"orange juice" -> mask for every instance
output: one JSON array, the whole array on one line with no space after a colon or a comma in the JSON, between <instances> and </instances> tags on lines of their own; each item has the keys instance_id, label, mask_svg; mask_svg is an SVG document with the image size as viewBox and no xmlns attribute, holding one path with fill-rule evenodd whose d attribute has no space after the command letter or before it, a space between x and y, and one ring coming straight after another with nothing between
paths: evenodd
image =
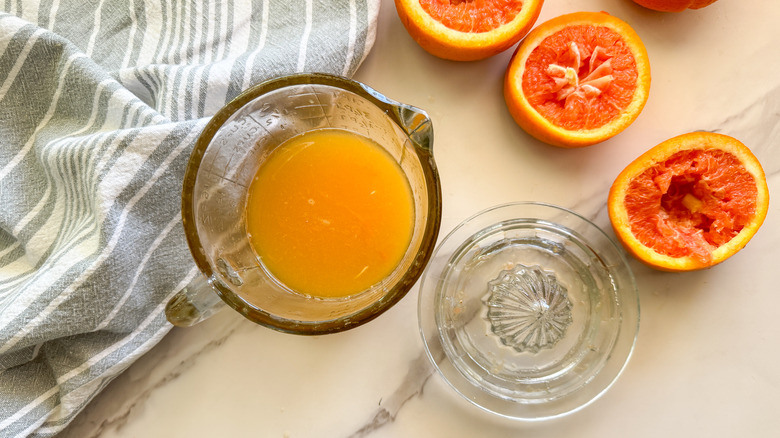
<instances>
[{"instance_id":1,"label":"orange juice","mask_svg":"<svg viewBox=\"0 0 780 438\"><path fill-rule=\"evenodd\" d=\"M344 130L324 129L307 132L289 140L274 150L260 167L249 188L246 208L247 230L252 247L269 272L286 285L297 292L318 297L344 297L363 291L391 273L404 255L412 235L414 208L410 186L401 168L384 149L369 139Z\"/></svg>"}]
</instances>

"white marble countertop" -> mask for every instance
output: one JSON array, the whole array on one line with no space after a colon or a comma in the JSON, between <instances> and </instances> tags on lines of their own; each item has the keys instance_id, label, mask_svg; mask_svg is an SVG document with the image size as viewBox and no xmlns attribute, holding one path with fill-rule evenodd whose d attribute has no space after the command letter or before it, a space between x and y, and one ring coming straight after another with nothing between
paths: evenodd
<instances>
[{"instance_id":1,"label":"white marble countertop","mask_svg":"<svg viewBox=\"0 0 780 438\"><path fill-rule=\"evenodd\" d=\"M776 314L780 301L775 275L780 257L780 203L772 201L766 222L748 246L726 262L707 271L678 274L657 272L631 260L639 288L641 307L640 331L634 353L624 373L606 394L586 408L564 418L536 423L517 422L490 415L458 397L428 363L417 327L417 286L400 303L374 321L345 333L316 337L303 337L278 333L247 321L229 310L192 329L174 329L160 344L106 388L61 436L66 438L259 436L266 437L508 437L512 436L645 437L667 436L768 437L780 434L780 326ZM436 59L419 48L402 27L391 0L383 0L375 45L356 77L392 98L427 110L433 119L435 135L434 153L443 183L442 237L463 219L484 208L509 201L542 201L573 209L612 234L606 212L607 191L617 173L643 151L674 135L696 130L713 130L734 136L750 146L764 166L772 195L780 195L780 2L762 0L722 0L705 9L674 14L653 13L627 0L547 0L538 22L575 10L604 10L629 22L645 41L651 60L653 80L648 104L636 122L616 138L590 148L567 150L544 145L527 136L512 120L502 98L502 77L512 50L481 62L457 63Z\"/></svg>"}]
</instances>

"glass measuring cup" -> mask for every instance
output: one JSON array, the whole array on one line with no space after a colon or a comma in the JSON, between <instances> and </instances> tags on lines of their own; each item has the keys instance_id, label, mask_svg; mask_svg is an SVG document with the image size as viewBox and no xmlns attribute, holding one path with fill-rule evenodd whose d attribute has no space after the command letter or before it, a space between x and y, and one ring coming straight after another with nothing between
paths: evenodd
<instances>
[{"instance_id":1,"label":"glass measuring cup","mask_svg":"<svg viewBox=\"0 0 780 438\"><path fill-rule=\"evenodd\" d=\"M182 196L182 215L184 230L193 258L203 275L171 299L166 308L167 319L176 326L190 326L210 316L225 303L250 320L273 329L296 334L322 334L342 331L368 322L398 302L416 282L430 258L439 232L441 211L441 188L432 152L433 133L430 119L424 111L389 99L366 85L341 77L324 74L297 74L267 81L246 91L220 110L205 127L194 148L184 176ZM246 229L245 206L248 188L259 167L272 151L287 140L305 132L328 128L344 129L366 137L383 147L403 171L410 185L414 202L413 235L402 259L393 271L382 280L360 293L341 298L320 298L298 293L280 282L266 269L251 247Z\"/></svg>"}]
</instances>

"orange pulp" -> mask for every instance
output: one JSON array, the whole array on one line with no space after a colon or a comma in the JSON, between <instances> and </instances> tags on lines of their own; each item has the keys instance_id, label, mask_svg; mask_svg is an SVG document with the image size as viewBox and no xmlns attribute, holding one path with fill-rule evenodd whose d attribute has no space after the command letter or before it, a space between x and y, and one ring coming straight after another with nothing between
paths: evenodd
<instances>
[{"instance_id":1,"label":"orange pulp","mask_svg":"<svg viewBox=\"0 0 780 438\"><path fill-rule=\"evenodd\" d=\"M517 0L483 0L479 1L463 0L420 0L420 5L430 16L448 28L462 32L477 33L488 32L512 21L523 8L523 1Z\"/></svg>"},{"instance_id":2,"label":"orange pulp","mask_svg":"<svg viewBox=\"0 0 780 438\"><path fill-rule=\"evenodd\" d=\"M544 39L529 56L526 62L523 80L523 91L532 106L551 123L569 130L596 129L617 118L631 102L637 85L638 72L633 53L622 36L614 30L606 26L579 25L567 27Z\"/></svg>"},{"instance_id":3,"label":"orange pulp","mask_svg":"<svg viewBox=\"0 0 780 438\"><path fill-rule=\"evenodd\" d=\"M401 168L383 148L367 138L344 130L324 129L304 133L287 141L272 152L260 167L249 188L246 209L247 231L253 249L266 268L280 281L296 292L317 297L344 297L363 291L380 281L393 271L405 253L412 236L414 208L410 186Z\"/></svg>"},{"instance_id":4,"label":"orange pulp","mask_svg":"<svg viewBox=\"0 0 780 438\"><path fill-rule=\"evenodd\" d=\"M733 239L756 214L757 192L756 181L740 162L738 157L728 152L716 149L694 149L677 152L663 162L649 168L631 181L625 197L626 209L629 215L632 232L642 244L662 254L674 257L694 256L703 262L708 262L713 251Z\"/></svg>"}]
</instances>

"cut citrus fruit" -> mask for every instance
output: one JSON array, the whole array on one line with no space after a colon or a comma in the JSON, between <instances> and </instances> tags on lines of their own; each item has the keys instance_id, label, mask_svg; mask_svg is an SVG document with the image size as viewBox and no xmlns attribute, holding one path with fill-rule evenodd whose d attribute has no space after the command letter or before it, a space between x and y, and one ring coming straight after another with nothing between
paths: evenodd
<instances>
[{"instance_id":1,"label":"cut citrus fruit","mask_svg":"<svg viewBox=\"0 0 780 438\"><path fill-rule=\"evenodd\" d=\"M700 9L713 3L717 0L632 0L636 3L647 8L658 11L669 12L680 12L689 9Z\"/></svg>"},{"instance_id":2,"label":"cut citrus fruit","mask_svg":"<svg viewBox=\"0 0 780 438\"><path fill-rule=\"evenodd\" d=\"M458 61L470 61L482 59L495 55L511 47L526 35L538 18L544 0L395 0L396 9L403 25L416 42L424 49L430 53L441 58Z\"/></svg>"},{"instance_id":3,"label":"cut citrus fruit","mask_svg":"<svg viewBox=\"0 0 780 438\"><path fill-rule=\"evenodd\" d=\"M655 268L670 271L688 271L710 267L725 260L743 248L761 226L767 214L769 198L766 176L758 160L744 144L729 136L706 132L694 132L669 139L649 150L626 167L617 177L610 190L608 200L609 216L616 235L628 252L641 261Z\"/></svg>"},{"instance_id":4,"label":"cut citrus fruit","mask_svg":"<svg viewBox=\"0 0 780 438\"><path fill-rule=\"evenodd\" d=\"M578 147L591 145L608 139L622 131L636 119L647 101L651 79L649 59L641 39L627 23L604 12L578 12L557 17L539 25L527 35L513 55L505 74L504 95L508 108L517 123L527 132L541 141L560 147Z\"/></svg>"}]
</instances>

